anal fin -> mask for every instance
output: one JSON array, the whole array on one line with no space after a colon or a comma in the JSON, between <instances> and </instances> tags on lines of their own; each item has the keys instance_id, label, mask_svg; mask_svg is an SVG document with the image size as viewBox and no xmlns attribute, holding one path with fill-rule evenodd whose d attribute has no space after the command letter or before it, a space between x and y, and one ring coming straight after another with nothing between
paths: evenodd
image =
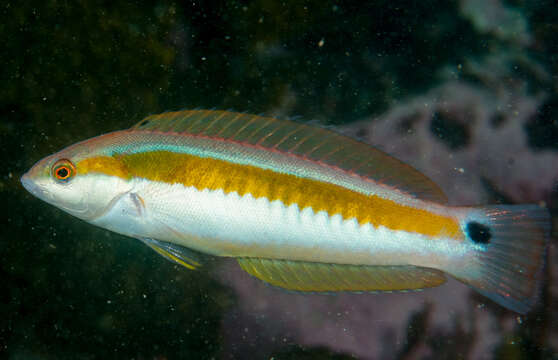
<instances>
[{"instance_id":1,"label":"anal fin","mask_svg":"<svg viewBox=\"0 0 558 360\"><path fill-rule=\"evenodd\" d=\"M443 284L447 280L440 270L413 266L375 266L334 264L255 258L239 258L238 261L242 269L252 275L274 286L296 291L323 292L350 291L400 291L433 287Z\"/></svg>"},{"instance_id":2,"label":"anal fin","mask_svg":"<svg viewBox=\"0 0 558 360\"><path fill-rule=\"evenodd\" d=\"M202 255L191 249L178 245L149 238L138 238L144 243L166 259L191 270L195 270L203 264Z\"/></svg>"}]
</instances>

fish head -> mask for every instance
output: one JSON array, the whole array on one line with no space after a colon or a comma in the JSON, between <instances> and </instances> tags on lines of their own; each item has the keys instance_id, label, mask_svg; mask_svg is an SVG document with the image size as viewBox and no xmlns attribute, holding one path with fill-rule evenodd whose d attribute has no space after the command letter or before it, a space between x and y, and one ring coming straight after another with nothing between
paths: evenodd
<instances>
[{"instance_id":1,"label":"fish head","mask_svg":"<svg viewBox=\"0 0 558 360\"><path fill-rule=\"evenodd\" d=\"M39 161L27 172L21 177L21 182L25 189L35 196L44 201L59 208L68 213L86 221L92 221L106 213L122 195L130 191L131 186L124 168L117 158L107 155L102 155L93 149L90 143L85 142L77 144L44 158Z\"/></svg>"}]
</instances>

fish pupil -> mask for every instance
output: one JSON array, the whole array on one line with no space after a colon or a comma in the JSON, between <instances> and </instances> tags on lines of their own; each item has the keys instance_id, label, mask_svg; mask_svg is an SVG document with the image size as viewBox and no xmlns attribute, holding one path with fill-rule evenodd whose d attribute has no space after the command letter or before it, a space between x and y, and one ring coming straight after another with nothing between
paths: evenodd
<instances>
[{"instance_id":1,"label":"fish pupil","mask_svg":"<svg viewBox=\"0 0 558 360\"><path fill-rule=\"evenodd\" d=\"M67 168L63 167L59 169L58 168L57 173L58 177L63 179L67 177L69 174L69 172Z\"/></svg>"},{"instance_id":2,"label":"fish pupil","mask_svg":"<svg viewBox=\"0 0 558 360\"><path fill-rule=\"evenodd\" d=\"M488 244L492 236L489 228L485 225L481 224L477 222L469 222L466 227L466 232L473 242L481 244Z\"/></svg>"}]
</instances>

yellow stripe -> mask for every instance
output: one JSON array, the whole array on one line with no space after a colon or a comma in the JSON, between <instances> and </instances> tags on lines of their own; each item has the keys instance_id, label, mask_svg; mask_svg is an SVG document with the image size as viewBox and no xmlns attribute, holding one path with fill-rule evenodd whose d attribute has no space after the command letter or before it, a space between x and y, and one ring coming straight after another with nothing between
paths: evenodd
<instances>
[{"instance_id":1,"label":"yellow stripe","mask_svg":"<svg viewBox=\"0 0 558 360\"><path fill-rule=\"evenodd\" d=\"M125 179L129 179L130 175L124 164L119 160L115 158L107 156L100 156L83 159L76 165L77 175L81 175L89 173L102 173L107 175L120 177Z\"/></svg>"},{"instance_id":2,"label":"yellow stripe","mask_svg":"<svg viewBox=\"0 0 558 360\"><path fill-rule=\"evenodd\" d=\"M241 196L249 193L256 198L264 197L271 201L280 200L287 206L297 203L300 210L310 206L315 212L325 211L330 215L340 214L344 219L355 218L361 224L369 223L375 226L383 226L393 230L402 230L432 236L442 236L462 238L462 233L456 219L432 213L428 211L407 206L376 196L369 196L332 184L280 173L252 166L236 164L220 160L162 151L122 155L115 158L99 157L87 159L77 164L78 173L85 173L95 171L125 178L139 177L171 184L178 183L188 186L193 186L200 190L206 189L213 190L221 189L226 193L235 191Z\"/></svg>"}]
</instances>

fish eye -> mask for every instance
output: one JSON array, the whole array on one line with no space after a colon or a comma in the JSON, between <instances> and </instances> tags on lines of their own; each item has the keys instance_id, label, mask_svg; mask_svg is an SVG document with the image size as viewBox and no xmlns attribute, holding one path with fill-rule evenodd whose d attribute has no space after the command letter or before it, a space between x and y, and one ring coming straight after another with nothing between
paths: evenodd
<instances>
[{"instance_id":1,"label":"fish eye","mask_svg":"<svg viewBox=\"0 0 558 360\"><path fill-rule=\"evenodd\" d=\"M72 162L66 159L59 159L52 167L51 173L53 177L59 182L63 183L69 181L75 174L75 167Z\"/></svg>"}]
</instances>

